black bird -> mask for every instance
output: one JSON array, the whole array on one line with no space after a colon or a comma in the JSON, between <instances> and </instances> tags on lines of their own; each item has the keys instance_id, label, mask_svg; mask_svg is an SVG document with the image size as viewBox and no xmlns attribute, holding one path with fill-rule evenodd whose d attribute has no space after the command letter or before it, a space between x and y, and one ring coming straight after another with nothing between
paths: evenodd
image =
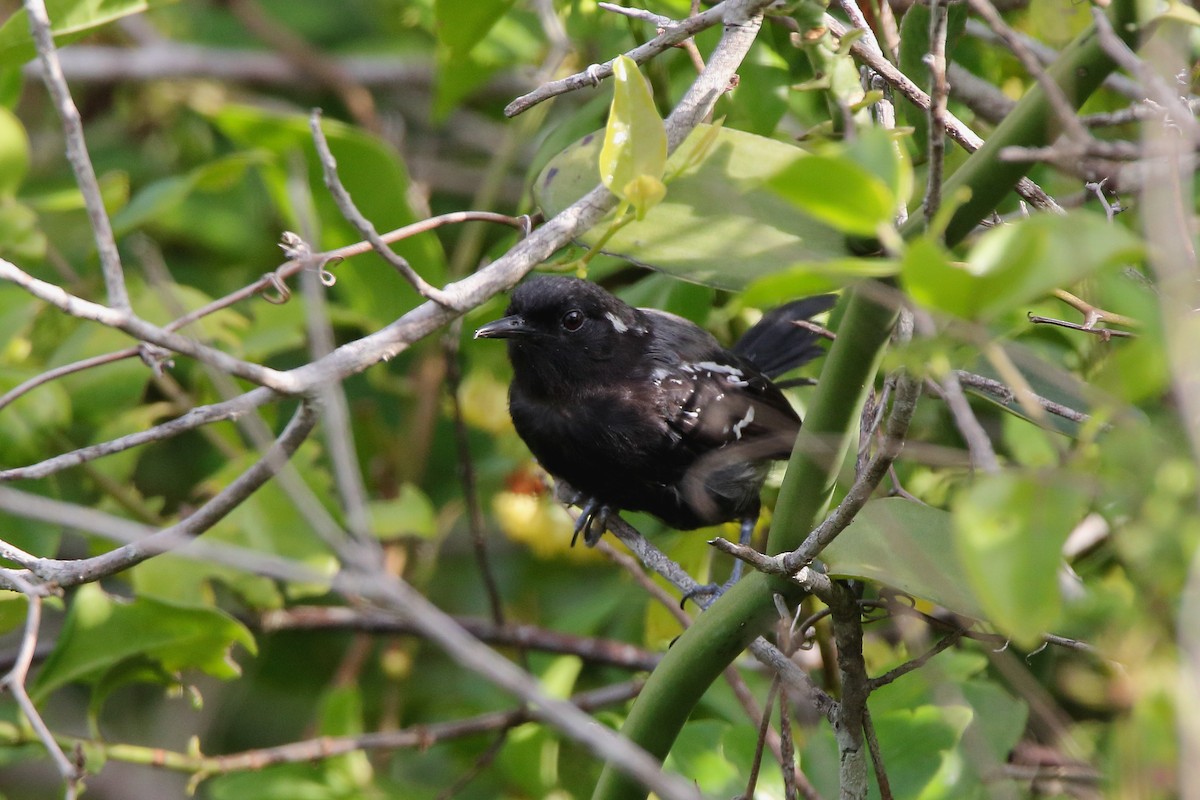
<instances>
[{"instance_id":1,"label":"black bird","mask_svg":"<svg viewBox=\"0 0 1200 800\"><path fill-rule=\"evenodd\" d=\"M508 399L515 428L539 462L560 483L560 494L584 508L575 529L590 547L603 535L608 515L621 509L649 512L676 529L687 530L733 520L742 521L742 540L748 541L759 512L759 494L771 460L788 458L802 422L772 378L823 353L814 333L792 323L831 308L836 298L828 295L802 299L769 312L730 349L723 348L712 335L686 319L659 310L633 308L594 283L570 277L540 275L515 288L505 316L478 329L475 338L506 338L514 375Z\"/></svg>"}]
</instances>

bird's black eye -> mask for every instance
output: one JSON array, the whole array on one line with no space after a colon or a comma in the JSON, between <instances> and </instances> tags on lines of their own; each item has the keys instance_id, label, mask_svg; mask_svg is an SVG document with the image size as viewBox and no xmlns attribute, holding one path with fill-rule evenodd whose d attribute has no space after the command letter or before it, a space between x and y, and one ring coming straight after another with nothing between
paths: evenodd
<instances>
[{"instance_id":1,"label":"bird's black eye","mask_svg":"<svg viewBox=\"0 0 1200 800\"><path fill-rule=\"evenodd\" d=\"M582 326L585 319L584 313L578 309L573 309L565 313L561 321L562 327L569 332L573 332L579 330Z\"/></svg>"}]
</instances>

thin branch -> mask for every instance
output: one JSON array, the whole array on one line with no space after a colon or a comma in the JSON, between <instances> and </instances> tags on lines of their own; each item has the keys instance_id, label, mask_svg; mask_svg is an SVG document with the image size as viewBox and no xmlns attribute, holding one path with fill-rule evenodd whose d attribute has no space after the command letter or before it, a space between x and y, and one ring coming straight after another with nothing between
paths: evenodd
<instances>
[{"instance_id":1,"label":"thin branch","mask_svg":"<svg viewBox=\"0 0 1200 800\"><path fill-rule=\"evenodd\" d=\"M152 557L175 549L207 531L275 475L306 439L317 421L317 415L310 402L301 404L277 440L262 458L185 519L135 542L124 545L102 555L82 561L71 560L41 559L32 570L44 582L63 587L73 586L94 581L127 569Z\"/></svg>"},{"instance_id":2,"label":"thin branch","mask_svg":"<svg viewBox=\"0 0 1200 800\"><path fill-rule=\"evenodd\" d=\"M750 644L749 650L759 662L770 669L802 696L812 703L816 711L831 722L837 713L838 703L826 692L814 683L809 675L780 649L761 637Z\"/></svg>"},{"instance_id":3,"label":"thin branch","mask_svg":"<svg viewBox=\"0 0 1200 800\"><path fill-rule=\"evenodd\" d=\"M286 302L291 293L284 282L310 265L310 260L291 259L252 283L190 312L163 326L164 331L175 332L203 318L256 295L264 295L270 289L277 293L271 302ZM488 221L513 227L527 236L532 230L536 219L527 215L516 217L497 213L480 211L460 211L438 215L383 234L381 238L389 244L447 225L475 221ZM42 373L19 385L0 397L0 410L27 392L58 378L141 354L144 346L140 345L64 365ZM311 256L311 261L328 264L372 251L370 242L360 242Z\"/></svg>"},{"instance_id":4,"label":"thin branch","mask_svg":"<svg viewBox=\"0 0 1200 800\"><path fill-rule=\"evenodd\" d=\"M661 659L660 655L621 641L572 635L531 625L511 622L499 625L482 619L455 616L454 621L482 641L497 647L515 647L559 654L575 655L587 662L632 670L651 671ZM350 630L375 634L411 635L417 632L411 621L367 609L319 606L301 606L266 612L255 622L262 631L297 630ZM674 602L668 598L668 605L675 606Z\"/></svg>"},{"instance_id":5,"label":"thin branch","mask_svg":"<svg viewBox=\"0 0 1200 800\"><path fill-rule=\"evenodd\" d=\"M98 750L109 760L138 764L176 772L193 773L200 779L243 771L255 771L280 764L316 762L354 752L417 749L423 750L439 744L511 728L537 718L526 707L492 712L458 720L416 725L400 730L371 732L346 736L327 736L223 755L203 755L198 753L174 751L140 745L115 744L86 740L74 740L80 745ZM590 712L626 701L636 696L642 688L642 681L630 681L580 693L571 698L570 702L582 711Z\"/></svg>"},{"instance_id":6,"label":"thin branch","mask_svg":"<svg viewBox=\"0 0 1200 800\"><path fill-rule=\"evenodd\" d=\"M44 0L24 0L30 27L42 67L42 76L62 123L67 155L83 198L93 232L104 277L109 306L121 315L132 315L132 310L112 226L106 210L94 168L88 153L80 116L71 96L59 60Z\"/></svg>"},{"instance_id":7,"label":"thin branch","mask_svg":"<svg viewBox=\"0 0 1200 800\"><path fill-rule=\"evenodd\" d=\"M310 127L313 140L322 168L325 184L343 216L359 233L366 240L370 242L374 251L402 275L421 295L449 309L453 309L452 300L443 291L426 282L407 261L384 242L371 222L359 210L341 182L337 172L337 163L331 151L321 126L321 113L315 108L310 117Z\"/></svg>"},{"instance_id":8,"label":"thin branch","mask_svg":"<svg viewBox=\"0 0 1200 800\"><path fill-rule=\"evenodd\" d=\"M724 0L706 11L670 26L652 40L624 54L640 65L700 32L723 22L727 6L734 0ZM602 80L611 76L614 59L601 64L593 64L583 71L562 79L545 83L534 90L513 100L504 110L505 117L513 117L548 99L580 89L597 87Z\"/></svg>"},{"instance_id":9,"label":"thin branch","mask_svg":"<svg viewBox=\"0 0 1200 800\"><path fill-rule=\"evenodd\" d=\"M850 51L853 56L873 69L890 84L918 107L927 111L931 103L929 95L884 57L881 51L872 49L859 37L850 43ZM973 152L983 145L983 140L951 112L946 113L946 133L968 152ZM1017 193L1036 207L1062 213L1061 207L1035 183L1023 176L1016 185ZM827 14L823 17L823 23L839 41L849 33L847 27L834 17Z\"/></svg>"},{"instance_id":10,"label":"thin branch","mask_svg":"<svg viewBox=\"0 0 1200 800\"><path fill-rule=\"evenodd\" d=\"M883 674L869 680L867 686L868 692L872 692L893 682L904 675L921 667L938 654L955 645L966 634L966 629L960 627L938 640L930 649L916 658L910 660L894 668Z\"/></svg>"},{"instance_id":11,"label":"thin branch","mask_svg":"<svg viewBox=\"0 0 1200 800\"><path fill-rule=\"evenodd\" d=\"M1136 336L1134 332L1103 328L1099 328L1050 317L1046 317L1030 313L1026 316L1032 324L1045 324L1093 334L1103 341L1108 341L1112 338L1132 338Z\"/></svg>"},{"instance_id":12,"label":"thin branch","mask_svg":"<svg viewBox=\"0 0 1200 800\"><path fill-rule=\"evenodd\" d=\"M263 366L238 359L222 351L214 349L145 321L128 311L121 311L82 299L53 284L34 278L5 259L0 259L0 279L14 283L36 297L75 317L96 322L122 331L136 339L147 342L193 357L228 373L287 394L294 393L295 387L287 379L285 374Z\"/></svg>"},{"instance_id":13,"label":"thin branch","mask_svg":"<svg viewBox=\"0 0 1200 800\"><path fill-rule=\"evenodd\" d=\"M602 10L647 22L659 28L664 29L678 24L678 22L669 17L657 14L644 9L627 7L605 2L600 2L596 4Z\"/></svg>"},{"instance_id":14,"label":"thin branch","mask_svg":"<svg viewBox=\"0 0 1200 800\"><path fill-rule=\"evenodd\" d=\"M954 372L948 372L939 383L943 398L954 420L955 424L967 445L973 467L991 473L999 472L999 463L990 439L975 415L963 392L957 376Z\"/></svg>"},{"instance_id":15,"label":"thin branch","mask_svg":"<svg viewBox=\"0 0 1200 800\"><path fill-rule=\"evenodd\" d=\"M29 671L36 651L41 622L42 598L46 591L44 587L32 584L12 571L5 570L5 576L25 598L27 604L26 619L17 656L11 669L0 680L0 687L8 689L35 733L39 742L46 748L66 786L66 798L74 798L82 775L80 767L65 754L29 696L26 687Z\"/></svg>"},{"instance_id":16,"label":"thin branch","mask_svg":"<svg viewBox=\"0 0 1200 800\"><path fill-rule=\"evenodd\" d=\"M941 203L941 191L945 152L945 134L947 122L949 87L946 74L947 66L946 51L948 23L948 0L930 0L930 50L928 61L931 83L928 116L928 178L924 205L927 226L935 218Z\"/></svg>"},{"instance_id":17,"label":"thin branch","mask_svg":"<svg viewBox=\"0 0 1200 800\"><path fill-rule=\"evenodd\" d=\"M960 384L970 389L989 395L1001 403L1007 405L1017 400L1017 393L1004 383L988 377L956 369L955 374ZM1083 423L1090 419L1090 415L1056 402L1035 393L1031 393L1031 399L1045 411L1075 422ZM936 384L932 384L940 392L940 387Z\"/></svg>"},{"instance_id":18,"label":"thin branch","mask_svg":"<svg viewBox=\"0 0 1200 800\"><path fill-rule=\"evenodd\" d=\"M876 778L881 800L894 800L882 753L870 713L869 709L865 709L863 715L864 733Z\"/></svg>"},{"instance_id":19,"label":"thin branch","mask_svg":"<svg viewBox=\"0 0 1200 800\"><path fill-rule=\"evenodd\" d=\"M194 408L181 416L162 424L106 442L85 447L47 459L28 466L0 470L0 483L44 478L66 469L109 455L115 454L142 445L165 440L212 423L235 419L263 405L279 398L276 393L264 388L258 388L227 401Z\"/></svg>"}]
</instances>

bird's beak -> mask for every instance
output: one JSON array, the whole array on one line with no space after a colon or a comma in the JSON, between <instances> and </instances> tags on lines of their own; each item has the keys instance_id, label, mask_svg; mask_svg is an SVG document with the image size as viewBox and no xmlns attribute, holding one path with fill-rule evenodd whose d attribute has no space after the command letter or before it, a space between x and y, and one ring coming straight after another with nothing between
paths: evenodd
<instances>
[{"instance_id":1,"label":"bird's beak","mask_svg":"<svg viewBox=\"0 0 1200 800\"><path fill-rule=\"evenodd\" d=\"M536 332L530 325L520 315L512 315L488 323L476 330L473 338L515 338L528 336Z\"/></svg>"}]
</instances>

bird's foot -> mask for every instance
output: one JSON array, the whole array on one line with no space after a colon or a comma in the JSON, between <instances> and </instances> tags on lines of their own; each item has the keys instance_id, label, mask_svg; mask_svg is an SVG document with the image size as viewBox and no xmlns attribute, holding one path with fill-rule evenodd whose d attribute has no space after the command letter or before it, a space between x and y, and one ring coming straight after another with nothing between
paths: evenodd
<instances>
[{"instance_id":1,"label":"bird's foot","mask_svg":"<svg viewBox=\"0 0 1200 800\"><path fill-rule=\"evenodd\" d=\"M709 596L714 600L721 596L741 578L746 563L739 559L734 563L730 577L724 584L711 583L697 586L684 594L679 604L682 609L688 600L694 600L698 597ZM757 520L757 516L744 518L741 522L739 541L744 546L749 545Z\"/></svg>"},{"instance_id":2,"label":"bird's foot","mask_svg":"<svg viewBox=\"0 0 1200 800\"><path fill-rule=\"evenodd\" d=\"M583 534L584 542L587 547L594 547L607 529L608 520L612 509L595 498L589 498L581 505L581 513L576 522L571 545L574 546L580 534Z\"/></svg>"},{"instance_id":3,"label":"bird's foot","mask_svg":"<svg viewBox=\"0 0 1200 800\"><path fill-rule=\"evenodd\" d=\"M723 584L713 583L698 585L683 594L680 601L681 610L689 600L696 602L698 597L711 597L708 603L700 604L705 608L713 601L720 597L734 585L740 577L740 573L733 575Z\"/></svg>"}]
</instances>

